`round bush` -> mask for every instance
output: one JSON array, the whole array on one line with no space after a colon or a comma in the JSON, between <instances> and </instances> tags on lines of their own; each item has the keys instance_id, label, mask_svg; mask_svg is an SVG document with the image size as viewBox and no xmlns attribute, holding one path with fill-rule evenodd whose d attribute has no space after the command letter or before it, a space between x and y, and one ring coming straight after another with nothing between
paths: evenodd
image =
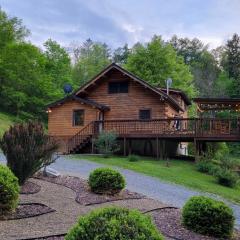
<instances>
[{"instance_id":1,"label":"round bush","mask_svg":"<svg viewBox=\"0 0 240 240\"><path fill-rule=\"evenodd\" d=\"M198 171L203 173L207 173L211 175L215 175L219 172L221 168L213 163L209 161L200 161L196 163L196 167Z\"/></svg>"},{"instance_id":2,"label":"round bush","mask_svg":"<svg viewBox=\"0 0 240 240\"><path fill-rule=\"evenodd\" d=\"M2 215L8 212L14 211L17 206L18 203L19 189L20 191L19 187L18 180L8 167L4 166L5 165L0 165L0 215Z\"/></svg>"},{"instance_id":3,"label":"round bush","mask_svg":"<svg viewBox=\"0 0 240 240\"><path fill-rule=\"evenodd\" d=\"M218 183L225 186L230 187L234 187L236 186L238 181L238 177L237 174L233 173L229 170L222 170L221 172L220 170L216 176L217 176Z\"/></svg>"},{"instance_id":4,"label":"round bush","mask_svg":"<svg viewBox=\"0 0 240 240\"><path fill-rule=\"evenodd\" d=\"M109 208L98 209L93 211L89 214L80 218L77 223L69 232L66 236L64 240L90 240L94 239L109 240L124 239L129 240L138 240L142 239L153 240L163 240L163 238L156 228L152 222L150 217L143 214L136 210L131 210L122 208L114 207L107 207Z\"/></svg>"},{"instance_id":5,"label":"round bush","mask_svg":"<svg viewBox=\"0 0 240 240\"><path fill-rule=\"evenodd\" d=\"M139 159L140 158L136 155L129 155L128 158L129 161L132 162L137 162Z\"/></svg>"},{"instance_id":6,"label":"round bush","mask_svg":"<svg viewBox=\"0 0 240 240\"><path fill-rule=\"evenodd\" d=\"M202 196L195 196L190 198L187 202L183 208L182 215L182 220L184 225L189 229L199 233L220 238L226 239L231 237L233 231L234 223L234 218L232 209L227 206L222 202L214 200L210 198Z\"/></svg>"},{"instance_id":7,"label":"round bush","mask_svg":"<svg viewBox=\"0 0 240 240\"><path fill-rule=\"evenodd\" d=\"M91 190L96 193L105 193L114 194L120 192L125 186L125 180L123 176L117 171L109 168L98 168L93 171L90 175L88 180Z\"/></svg>"}]
</instances>

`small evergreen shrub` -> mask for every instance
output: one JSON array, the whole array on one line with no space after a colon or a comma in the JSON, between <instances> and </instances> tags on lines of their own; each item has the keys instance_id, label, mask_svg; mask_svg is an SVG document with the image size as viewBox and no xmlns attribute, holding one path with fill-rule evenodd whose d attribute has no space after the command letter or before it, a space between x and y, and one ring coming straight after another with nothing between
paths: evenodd
<instances>
[{"instance_id":1,"label":"small evergreen shrub","mask_svg":"<svg viewBox=\"0 0 240 240\"><path fill-rule=\"evenodd\" d=\"M93 192L98 193L105 193L114 194L120 192L125 186L126 185L124 177L118 171L108 168L98 168L94 170L94 171L90 173L88 181L90 187Z\"/></svg>"},{"instance_id":2,"label":"small evergreen shrub","mask_svg":"<svg viewBox=\"0 0 240 240\"><path fill-rule=\"evenodd\" d=\"M209 161L203 160L201 161L200 161L196 163L196 167L199 172L206 173L212 175L217 175L218 173L221 169L219 166Z\"/></svg>"},{"instance_id":3,"label":"small evergreen shrub","mask_svg":"<svg viewBox=\"0 0 240 240\"><path fill-rule=\"evenodd\" d=\"M115 152L119 150L119 147L117 143L117 135L113 132L104 132L104 131L100 133L98 137L95 141L95 143L96 147L99 152L99 153L103 154L104 157L108 157Z\"/></svg>"},{"instance_id":4,"label":"small evergreen shrub","mask_svg":"<svg viewBox=\"0 0 240 240\"><path fill-rule=\"evenodd\" d=\"M52 139L44 132L44 128L42 124L37 122L29 122L24 124L17 124L13 126L7 131L5 133L0 141L0 147L2 148L3 152L7 159L7 165L17 177L21 186L29 177L42 168L50 164L54 161L52 157L54 153L58 147L57 143Z\"/></svg>"},{"instance_id":5,"label":"small evergreen shrub","mask_svg":"<svg viewBox=\"0 0 240 240\"><path fill-rule=\"evenodd\" d=\"M137 162L139 159L140 158L136 155L132 155L134 154L128 156L128 160L131 162Z\"/></svg>"},{"instance_id":6,"label":"small evergreen shrub","mask_svg":"<svg viewBox=\"0 0 240 240\"><path fill-rule=\"evenodd\" d=\"M213 165L212 163L208 161L200 160L200 161L196 163L196 167L199 172L205 173L209 173L210 169Z\"/></svg>"},{"instance_id":7,"label":"small evergreen shrub","mask_svg":"<svg viewBox=\"0 0 240 240\"><path fill-rule=\"evenodd\" d=\"M234 218L232 209L227 206L223 202L214 200L210 198L202 196L195 196L190 198L187 202L183 208L182 215L182 220L184 225L189 229L199 233L223 239L227 239L231 237L233 231L234 223Z\"/></svg>"},{"instance_id":8,"label":"small evergreen shrub","mask_svg":"<svg viewBox=\"0 0 240 240\"><path fill-rule=\"evenodd\" d=\"M3 165L0 165L0 215L2 215L6 213L14 211L16 208L18 203L19 189L18 179L14 175L9 168Z\"/></svg>"},{"instance_id":9,"label":"small evergreen shrub","mask_svg":"<svg viewBox=\"0 0 240 240\"><path fill-rule=\"evenodd\" d=\"M104 240L114 240L118 239L127 240L163 240L163 238L154 225L150 217L143 214L136 210L131 210L123 208L113 207L107 207L109 208L98 209L93 211L89 214L85 216L79 218L77 223L68 233L65 238L65 240L91 240L95 239Z\"/></svg>"},{"instance_id":10,"label":"small evergreen shrub","mask_svg":"<svg viewBox=\"0 0 240 240\"><path fill-rule=\"evenodd\" d=\"M225 186L230 187L235 187L237 184L239 179L237 174L232 172L229 170L221 169L223 170L219 171L217 175L216 175L218 183Z\"/></svg>"}]
</instances>

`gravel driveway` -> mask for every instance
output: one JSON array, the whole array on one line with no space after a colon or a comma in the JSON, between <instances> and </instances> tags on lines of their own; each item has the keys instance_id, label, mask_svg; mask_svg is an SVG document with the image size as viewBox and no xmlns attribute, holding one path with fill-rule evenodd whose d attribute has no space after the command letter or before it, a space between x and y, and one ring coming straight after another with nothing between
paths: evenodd
<instances>
[{"instance_id":1,"label":"gravel driveway","mask_svg":"<svg viewBox=\"0 0 240 240\"><path fill-rule=\"evenodd\" d=\"M182 186L171 183L165 182L153 177L147 176L143 174L134 172L134 171L123 169L116 167L112 167L117 169L125 176L127 184L127 188L131 191L138 192L169 205L172 205L178 207L182 207L188 198L195 195L205 195L222 200L221 198L215 195L209 194L204 194L200 192L192 190ZM87 178L90 172L95 168L103 166L102 164L99 164L85 160L81 160L81 161L73 156L61 156L56 162L51 165L51 167L63 174L67 174L72 176L76 176L84 178ZM240 229L240 205L230 203L226 200L224 200L234 211L236 219L236 226ZM4 156L0 152L0 161L4 162L5 160Z\"/></svg>"}]
</instances>

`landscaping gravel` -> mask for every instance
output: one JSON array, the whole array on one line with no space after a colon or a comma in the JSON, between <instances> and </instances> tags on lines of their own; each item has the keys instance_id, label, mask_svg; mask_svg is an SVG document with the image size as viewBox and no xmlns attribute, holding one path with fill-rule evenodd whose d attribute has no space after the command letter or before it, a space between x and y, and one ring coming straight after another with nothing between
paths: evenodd
<instances>
[{"instance_id":1,"label":"landscaping gravel","mask_svg":"<svg viewBox=\"0 0 240 240\"><path fill-rule=\"evenodd\" d=\"M36 178L51 182L57 184L62 185L71 189L75 192L76 192L76 201L80 204L87 206L97 204L122 200L133 199L140 199L145 198L145 196L141 194L135 192L131 192L128 190L124 190L122 191L118 194L112 195L102 194L98 194L91 192L88 185L86 180L81 179L77 177L66 176L52 177L46 177L41 174L37 174Z\"/></svg>"},{"instance_id":2,"label":"landscaping gravel","mask_svg":"<svg viewBox=\"0 0 240 240\"><path fill-rule=\"evenodd\" d=\"M218 196L189 189L183 186L175 184L162 181L159 179L129 170L124 169L116 167L112 167L118 170L125 176L127 184L126 188L131 191L140 193L149 197L160 201L163 203L181 208L190 197L197 195L203 195L211 197L220 200L222 200L233 209L236 220L236 226L239 230L240 226L240 205L232 203ZM88 178L89 173L96 168L105 166L104 165L85 160L80 160L74 157L74 155L70 156L66 156L62 155L58 160L50 166L63 174L74 176L77 176L83 178Z\"/></svg>"},{"instance_id":3,"label":"landscaping gravel","mask_svg":"<svg viewBox=\"0 0 240 240\"><path fill-rule=\"evenodd\" d=\"M33 194L38 193L41 189L42 188L38 185L30 181L27 181L23 184L25 185L22 185L20 190L20 194Z\"/></svg>"}]
</instances>

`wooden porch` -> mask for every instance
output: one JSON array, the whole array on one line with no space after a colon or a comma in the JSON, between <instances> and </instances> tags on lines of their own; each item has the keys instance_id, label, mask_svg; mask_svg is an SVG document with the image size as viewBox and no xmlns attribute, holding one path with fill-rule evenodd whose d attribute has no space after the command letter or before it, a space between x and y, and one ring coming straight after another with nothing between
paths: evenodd
<instances>
[{"instance_id":1,"label":"wooden porch","mask_svg":"<svg viewBox=\"0 0 240 240\"><path fill-rule=\"evenodd\" d=\"M80 131L68 141L68 153L73 152L80 149L91 142L93 138L96 138L101 131L113 132L117 134L119 138L127 139L140 138L172 139L181 142L190 142L203 141L207 142L212 141L240 141L240 127L238 118L232 119L202 118L169 118L167 119L135 120L115 120L93 121Z\"/></svg>"}]
</instances>

